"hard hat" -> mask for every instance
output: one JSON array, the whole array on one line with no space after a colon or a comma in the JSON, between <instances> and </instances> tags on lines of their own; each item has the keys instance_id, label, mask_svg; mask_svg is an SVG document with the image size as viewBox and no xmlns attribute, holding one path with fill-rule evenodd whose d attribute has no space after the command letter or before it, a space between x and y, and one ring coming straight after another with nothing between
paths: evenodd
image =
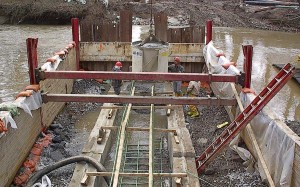
<instances>
[{"instance_id":1,"label":"hard hat","mask_svg":"<svg viewBox=\"0 0 300 187\"><path fill-rule=\"evenodd\" d=\"M180 62L180 58L179 57L175 57L174 60L175 61Z\"/></svg>"},{"instance_id":2,"label":"hard hat","mask_svg":"<svg viewBox=\"0 0 300 187\"><path fill-rule=\"evenodd\" d=\"M116 62L115 66L122 67L122 63L119 61L117 62Z\"/></svg>"}]
</instances>

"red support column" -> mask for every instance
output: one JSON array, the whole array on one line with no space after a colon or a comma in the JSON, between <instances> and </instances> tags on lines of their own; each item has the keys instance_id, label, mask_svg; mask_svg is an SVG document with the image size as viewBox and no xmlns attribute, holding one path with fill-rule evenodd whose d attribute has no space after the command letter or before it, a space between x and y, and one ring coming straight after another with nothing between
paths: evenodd
<instances>
[{"instance_id":1,"label":"red support column","mask_svg":"<svg viewBox=\"0 0 300 187\"><path fill-rule=\"evenodd\" d=\"M37 39L32 38L28 38L26 41L27 45L27 49L28 63L29 72L30 80L30 84L36 84L35 70L38 66L37 55L37 49L38 39L36 38Z\"/></svg>"},{"instance_id":2,"label":"red support column","mask_svg":"<svg viewBox=\"0 0 300 187\"><path fill-rule=\"evenodd\" d=\"M206 46L212 39L212 21L210 20L206 22Z\"/></svg>"},{"instance_id":3,"label":"red support column","mask_svg":"<svg viewBox=\"0 0 300 187\"><path fill-rule=\"evenodd\" d=\"M76 67L78 71L80 68L80 51L79 34L79 19L77 18L73 18L71 19L72 27L72 32L73 40L76 44Z\"/></svg>"},{"instance_id":4,"label":"red support column","mask_svg":"<svg viewBox=\"0 0 300 187\"><path fill-rule=\"evenodd\" d=\"M253 50L253 46L251 45L244 45L246 46L242 46L243 50L244 58L244 64L243 68L245 73L245 83L244 87L246 88L250 88L251 86L251 81L252 65Z\"/></svg>"}]
</instances>

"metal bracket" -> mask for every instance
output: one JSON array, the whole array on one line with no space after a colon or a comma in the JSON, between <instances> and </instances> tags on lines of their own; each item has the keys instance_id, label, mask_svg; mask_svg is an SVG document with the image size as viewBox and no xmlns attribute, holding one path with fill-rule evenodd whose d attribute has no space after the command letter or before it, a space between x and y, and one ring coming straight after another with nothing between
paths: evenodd
<instances>
[{"instance_id":1,"label":"metal bracket","mask_svg":"<svg viewBox=\"0 0 300 187\"><path fill-rule=\"evenodd\" d=\"M35 74L36 83L38 84L41 82L39 81L45 80L44 75L44 71L41 70L41 68L36 68L34 72Z\"/></svg>"},{"instance_id":2,"label":"metal bracket","mask_svg":"<svg viewBox=\"0 0 300 187\"><path fill-rule=\"evenodd\" d=\"M240 72L240 76L239 74L238 78L237 82L238 81L237 83L243 87L245 86L245 73L244 72Z\"/></svg>"}]
</instances>

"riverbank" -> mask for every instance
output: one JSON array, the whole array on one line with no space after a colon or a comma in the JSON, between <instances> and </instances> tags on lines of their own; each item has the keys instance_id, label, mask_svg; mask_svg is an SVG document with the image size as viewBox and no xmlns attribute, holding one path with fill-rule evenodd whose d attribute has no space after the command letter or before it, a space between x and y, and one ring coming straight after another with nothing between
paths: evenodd
<instances>
[{"instance_id":1,"label":"riverbank","mask_svg":"<svg viewBox=\"0 0 300 187\"><path fill-rule=\"evenodd\" d=\"M157 2L153 5L154 12L164 12L171 16L178 16L182 19L188 19L189 24L201 25L205 25L206 20L213 20L214 26L229 27L244 27L278 31L299 32L300 28L300 9L282 8L277 8L264 11L256 12L261 7L255 6L243 6L236 0L192 0L187 3L180 3L180 1L168 0ZM85 5L79 3L73 2L68 3L62 0L55 0L51 1L47 0L17 0L13 1L7 0L0 1L0 15L2 23L13 24L69 24L72 17L77 17L81 19L115 20L116 15L118 15L120 10L132 10L136 17L149 19L150 11L150 4L126 1L118 2L110 1L107 9L102 2L87 1ZM141 24L150 22L144 20Z\"/></svg>"}]
</instances>

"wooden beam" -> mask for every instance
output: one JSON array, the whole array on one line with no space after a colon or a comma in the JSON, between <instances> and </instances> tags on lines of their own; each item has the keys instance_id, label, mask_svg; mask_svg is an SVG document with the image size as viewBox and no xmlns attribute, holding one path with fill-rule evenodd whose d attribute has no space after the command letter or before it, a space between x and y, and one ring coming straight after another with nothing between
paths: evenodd
<instances>
[{"instance_id":1,"label":"wooden beam","mask_svg":"<svg viewBox=\"0 0 300 187\"><path fill-rule=\"evenodd\" d=\"M149 133L149 187L153 187L154 182L153 178L154 164L153 162L154 158L154 153L153 148L154 150L153 143L153 139L154 129L153 125L154 115L154 104L151 104L150 116ZM151 96L154 96L154 84L151 89Z\"/></svg>"},{"instance_id":2,"label":"wooden beam","mask_svg":"<svg viewBox=\"0 0 300 187\"><path fill-rule=\"evenodd\" d=\"M169 105L167 106L154 106L155 109L175 109L177 107L181 107L181 105ZM101 106L100 109L121 109L125 108L125 106ZM132 109L149 109L152 107L150 106L132 106Z\"/></svg>"},{"instance_id":3,"label":"wooden beam","mask_svg":"<svg viewBox=\"0 0 300 187\"><path fill-rule=\"evenodd\" d=\"M113 187L117 187L118 186L120 170L122 160L123 150L123 149L125 142L126 126L129 119L130 112L131 110L132 104L131 102L128 106L124 119L121 124L120 135L120 141L117 154L116 166L115 169L113 181ZM135 87L133 87L132 91L131 96L133 96L135 91Z\"/></svg>"},{"instance_id":4,"label":"wooden beam","mask_svg":"<svg viewBox=\"0 0 300 187\"><path fill-rule=\"evenodd\" d=\"M153 177L173 177L187 177L187 174L185 173L153 173ZM119 173L119 176L122 177L148 177L149 175L149 173ZM111 172L86 172L86 175L91 176L111 176L114 174Z\"/></svg>"},{"instance_id":5,"label":"wooden beam","mask_svg":"<svg viewBox=\"0 0 300 187\"><path fill-rule=\"evenodd\" d=\"M143 131L147 132L148 131L149 133L150 129L150 128L133 127L132 127L126 127L126 131ZM176 129L167 129L157 128L152 129L155 131L162 132L176 133L177 132ZM116 126L106 126L101 128L111 130L116 130L120 128Z\"/></svg>"},{"instance_id":6,"label":"wooden beam","mask_svg":"<svg viewBox=\"0 0 300 187\"><path fill-rule=\"evenodd\" d=\"M253 145L258 157L258 162L260 162L262 166L262 168L264 172L270 187L275 187L274 181L273 180L267 167L266 163L264 159L261 151L257 142L252 128L250 123L246 126L245 130L247 131L250 138L253 144ZM232 83L231 82L231 87L232 89L238 104L239 108L241 112L245 109L244 108L241 101L234 84Z\"/></svg>"}]
</instances>

